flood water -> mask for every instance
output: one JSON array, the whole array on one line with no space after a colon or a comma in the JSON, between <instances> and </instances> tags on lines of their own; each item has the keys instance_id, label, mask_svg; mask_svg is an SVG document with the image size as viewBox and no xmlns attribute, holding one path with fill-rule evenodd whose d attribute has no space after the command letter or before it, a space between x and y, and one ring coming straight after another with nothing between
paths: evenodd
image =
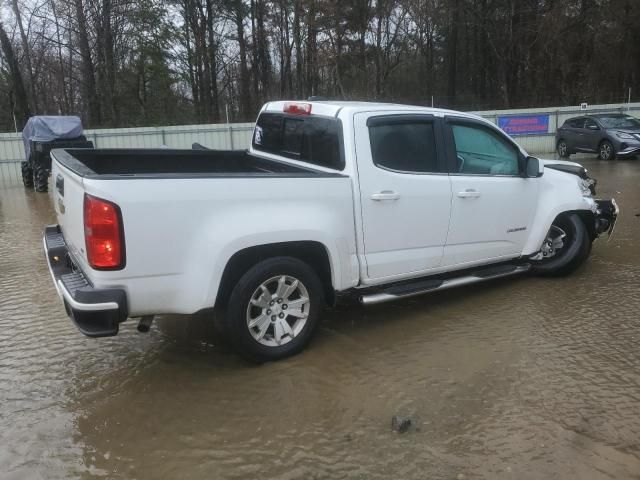
<instances>
[{"instance_id":1,"label":"flood water","mask_svg":"<svg viewBox=\"0 0 640 480\"><path fill-rule=\"evenodd\" d=\"M327 314L315 342L302 355L277 363L251 367L234 355L216 335L209 317L161 316L148 335L137 333L133 320L124 324L118 337L94 340L83 337L69 321L53 287L42 252L42 226L55 222L49 195L27 192L20 186L0 189L0 479L55 479L100 477L120 479L341 479L554 479L640 479L640 161L601 162L588 156L580 160L599 181L599 196L615 196L623 211L612 241L597 240L589 262L571 277L551 280L524 276L375 307L344 306ZM413 427L405 435L391 431L391 418L395 414L412 417Z\"/></svg>"}]
</instances>

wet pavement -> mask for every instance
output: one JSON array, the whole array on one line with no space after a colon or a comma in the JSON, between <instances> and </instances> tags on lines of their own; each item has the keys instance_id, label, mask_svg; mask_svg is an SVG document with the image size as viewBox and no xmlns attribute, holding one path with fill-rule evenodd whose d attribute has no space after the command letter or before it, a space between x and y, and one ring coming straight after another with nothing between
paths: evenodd
<instances>
[{"instance_id":1,"label":"wet pavement","mask_svg":"<svg viewBox=\"0 0 640 480\"><path fill-rule=\"evenodd\" d=\"M599 181L600 196L615 196L624 211L612 241L597 240L589 262L571 277L555 280L521 277L375 307L345 306L329 313L312 347L293 359L257 367L242 362L219 340L208 317L161 317L149 334L137 333L134 322L125 323L118 337L93 341L80 335L67 318L52 285L41 250L42 228L55 220L48 196L5 186L0 190L0 479L77 478L166 479L327 479L462 479L564 479L640 479L640 215L640 161L601 162L589 157L580 160ZM394 414L412 418L412 427L403 435L390 430Z\"/></svg>"}]
</instances>

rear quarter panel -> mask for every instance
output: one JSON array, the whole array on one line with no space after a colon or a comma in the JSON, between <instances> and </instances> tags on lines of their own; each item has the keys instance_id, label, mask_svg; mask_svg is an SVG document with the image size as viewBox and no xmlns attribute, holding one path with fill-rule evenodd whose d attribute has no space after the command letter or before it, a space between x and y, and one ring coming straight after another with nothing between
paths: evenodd
<instances>
[{"instance_id":1,"label":"rear quarter panel","mask_svg":"<svg viewBox=\"0 0 640 480\"><path fill-rule=\"evenodd\" d=\"M83 269L87 267L85 249L84 226L83 216L84 200L84 191L83 178L57 162L54 157L52 164L52 195L57 221L60 226L69 248L71 252L80 264ZM56 186L56 181L60 176L63 180L63 189L61 193Z\"/></svg>"},{"instance_id":2,"label":"rear quarter panel","mask_svg":"<svg viewBox=\"0 0 640 480\"><path fill-rule=\"evenodd\" d=\"M133 179L111 180L85 179L85 187L88 193L118 204L123 214L127 260L125 269L114 272L89 271L88 275L97 287L123 287L128 293L131 316L155 313L191 313L214 305L222 273L231 256L244 248L271 243L308 240L323 243L330 257L334 288L340 290L356 285L358 278L358 265L356 256L352 189L349 177L290 178L266 177L180 179Z\"/></svg>"}]
</instances>

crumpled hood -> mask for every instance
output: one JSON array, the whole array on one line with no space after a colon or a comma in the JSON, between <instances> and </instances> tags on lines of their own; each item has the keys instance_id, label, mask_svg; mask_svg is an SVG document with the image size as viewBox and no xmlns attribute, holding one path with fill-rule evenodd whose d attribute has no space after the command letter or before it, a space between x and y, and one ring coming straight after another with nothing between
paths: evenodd
<instances>
[{"instance_id":1,"label":"crumpled hood","mask_svg":"<svg viewBox=\"0 0 640 480\"><path fill-rule=\"evenodd\" d=\"M577 163L569 161L559 160L549 160L541 159L542 163L543 163L545 168L549 168L571 174L579 176L581 178L589 178L587 174L587 170L581 165Z\"/></svg>"},{"instance_id":2,"label":"crumpled hood","mask_svg":"<svg viewBox=\"0 0 640 480\"><path fill-rule=\"evenodd\" d=\"M564 160L552 159L539 159L545 166L550 165L556 164L563 165L569 165L581 167L583 166L579 164L578 163Z\"/></svg>"},{"instance_id":3,"label":"crumpled hood","mask_svg":"<svg viewBox=\"0 0 640 480\"><path fill-rule=\"evenodd\" d=\"M596 194L595 188L597 181L589 176L586 168L579 164L574 162L561 160L546 160L542 159L540 160L544 165L544 169L548 168L569 174L575 175L586 181L593 196Z\"/></svg>"}]
</instances>

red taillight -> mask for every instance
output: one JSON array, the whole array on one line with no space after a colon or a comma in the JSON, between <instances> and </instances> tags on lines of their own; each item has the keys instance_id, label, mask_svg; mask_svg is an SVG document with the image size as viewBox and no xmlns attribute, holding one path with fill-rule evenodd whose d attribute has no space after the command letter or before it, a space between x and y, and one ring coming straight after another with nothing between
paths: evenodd
<instances>
[{"instance_id":1,"label":"red taillight","mask_svg":"<svg viewBox=\"0 0 640 480\"><path fill-rule=\"evenodd\" d=\"M285 114L286 113L297 115L311 115L312 105L308 103L286 103L283 110Z\"/></svg>"},{"instance_id":2,"label":"red taillight","mask_svg":"<svg viewBox=\"0 0 640 480\"><path fill-rule=\"evenodd\" d=\"M124 261L125 257L122 220L119 207L113 203L85 194L84 201L84 226L87 257L92 269L119 269L124 267Z\"/></svg>"}]
</instances>

